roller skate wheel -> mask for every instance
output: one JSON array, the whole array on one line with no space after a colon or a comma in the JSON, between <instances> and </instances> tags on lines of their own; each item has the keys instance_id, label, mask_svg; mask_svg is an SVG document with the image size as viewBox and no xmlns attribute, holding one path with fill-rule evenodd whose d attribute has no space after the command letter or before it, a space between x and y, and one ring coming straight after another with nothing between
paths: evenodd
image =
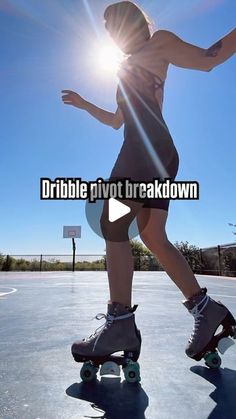
<instances>
[{"instance_id":1,"label":"roller skate wheel","mask_svg":"<svg viewBox=\"0 0 236 419\"><path fill-rule=\"evenodd\" d=\"M120 366L114 362L112 361L106 361L102 366L100 370L100 376L109 374L111 375L120 376Z\"/></svg>"},{"instance_id":2,"label":"roller skate wheel","mask_svg":"<svg viewBox=\"0 0 236 419\"><path fill-rule=\"evenodd\" d=\"M126 381L130 383L138 382L141 380L140 375L140 368L138 362L129 361L127 365L128 366L123 367L123 370Z\"/></svg>"},{"instance_id":3,"label":"roller skate wheel","mask_svg":"<svg viewBox=\"0 0 236 419\"><path fill-rule=\"evenodd\" d=\"M204 356L205 362L205 363L209 368L216 369L220 367L221 363L221 359L217 352L209 352Z\"/></svg>"},{"instance_id":4,"label":"roller skate wheel","mask_svg":"<svg viewBox=\"0 0 236 419\"><path fill-rule=\"evenodd\" d=\"M98 368L93 365L89 362L85 362L83 365L82 369L81 367L80 375L81 379L85 382L90 382L96 379L96 375L98 370Z\"/></svg>"}]
</instances>

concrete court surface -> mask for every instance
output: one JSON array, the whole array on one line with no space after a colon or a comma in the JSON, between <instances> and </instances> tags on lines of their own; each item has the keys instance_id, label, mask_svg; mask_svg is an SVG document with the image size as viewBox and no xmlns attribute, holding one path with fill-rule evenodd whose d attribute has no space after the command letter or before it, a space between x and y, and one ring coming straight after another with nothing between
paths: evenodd
<instances>
[{"instance_id":1,"label":"concrete court surface","mask_svg":"<svg viewBox=\"0 0 236 419\"><path fill-rule=\"evenodd\" d=\"M210 370L204 365L204 361L196 362L186 357L184 349L193 326L193 319L181 303L182 295L164 272L135 272L133 286L133 304L139 304L136 314L136 322L142 333L143 344L139 360L142 380L139 384L125 383L122 372L121 377L99 377L95 383L82 383L79 374L82 364L75 363L70 352L70 345L74 340L81 339L93 333L105 320L90 320L98 313L106 313L106 304L108 296L107 272L17 272L0 272L0 419L77 419L81 418L138 419L207 419L236 419L236 346L230 348L222 358L221 370ZM201 286L207 286L209 294L214 298L223 301L236 316L236 279L198 275Z\"/></svg>"}]
</instances>

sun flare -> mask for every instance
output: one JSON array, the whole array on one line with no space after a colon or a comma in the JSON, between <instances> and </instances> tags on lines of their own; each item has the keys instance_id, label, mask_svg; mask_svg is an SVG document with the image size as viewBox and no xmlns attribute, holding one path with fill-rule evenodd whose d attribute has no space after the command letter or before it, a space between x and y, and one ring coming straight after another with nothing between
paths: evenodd
<instances>
[{"instance_id":1,"label":"sun flare","mask_svg":"<svg viewBox=\"0 0 236 419\"><path fill-rule=\"evenodd\" d=\"M116 74L123 59L124 59L124 55L121 51L116 45L111 42L107 42L102 44L101 44L97 50L97 55L96 53L97 61L97 69L99 72Z\"/></svg>"}]
</instances>

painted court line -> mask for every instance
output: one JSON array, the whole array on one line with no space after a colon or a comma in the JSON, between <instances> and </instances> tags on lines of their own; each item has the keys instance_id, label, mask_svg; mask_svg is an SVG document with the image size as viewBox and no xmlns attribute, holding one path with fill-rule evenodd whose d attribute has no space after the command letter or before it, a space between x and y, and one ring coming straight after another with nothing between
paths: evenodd
<instances>
[{"instance_id":1,"label":"painted court line","mask_svg":"<svg viewBox=\"0 0 236 419\"><path fill-rule=\"evenodd\" d=\"M2 297L6 295L8 295L17 291L17 289L15 288L1 286L0 289L2 289L2 288L10 290L11 291L5 292L0 292L0 297Z\"/></svg>"}]
</instances>

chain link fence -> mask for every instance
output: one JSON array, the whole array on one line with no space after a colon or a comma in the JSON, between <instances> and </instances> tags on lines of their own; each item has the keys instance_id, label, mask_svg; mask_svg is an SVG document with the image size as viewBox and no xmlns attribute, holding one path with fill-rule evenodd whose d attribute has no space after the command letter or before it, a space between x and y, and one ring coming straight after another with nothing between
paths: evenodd
<instances>
[{"instance_id":1,"label":"chain link fence","mask_svg":"<svg viewBox=\"0 0 236 419\"><path fill-rule=\"evenodd\" d=\"M0 271L72 271L72 255L42 255L2 255L2 263L0 262ZM87 254L83 255L75 255L75 271L104 271L107 267L105 254L102 255ZM134 270L163 270L155 257L151 255L139 255L134 257Z\"/></svg>"},{"instance_id":2,"label":"chain link fence","mask_svg":"<svg viewBox=\"0 0 236 419\"><path fill-rule=\"evenodd\" d=\"M200 257L202 268L201 273L208 275L220 275L227 276L236 277L236 243L232 243L224 245L218 245L218 246L200 249Z\"/></svg>"},{"instance_id":3,"label":"chain link fence","mask_svg":"<svg viewBox=\"0 0 236 419\"><path fill-rule=\"evenodd\" d=\"M188 255L184 254L193 271L197 274L214 275L236 277L236 243L224 245L219 245L214 247L199 249L193 254ZM71 271L73 261L72 255L42 255L0 255L0 271ZM104 271L107 267L105 254L77 254L75 257L75 271ZM134 270L141 271L163 271L163 268L155 256L151 254L140 254L134 256Z\"/></svg>"}]
</instances>

